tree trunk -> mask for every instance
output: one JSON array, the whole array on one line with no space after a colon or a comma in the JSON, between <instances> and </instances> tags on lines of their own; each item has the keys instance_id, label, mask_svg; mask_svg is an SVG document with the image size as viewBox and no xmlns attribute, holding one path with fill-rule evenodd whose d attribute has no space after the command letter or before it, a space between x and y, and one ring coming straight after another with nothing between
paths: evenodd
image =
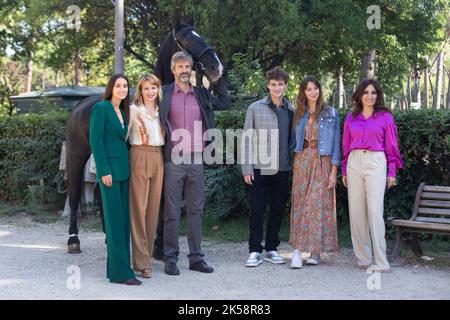
<instances>
[{"instance_id":1,"label":"tree trunk","mask_svg":"<svg viewBox=\"0 0 450 320\"><path fill-rule=\"evenodd\" d=\"M56 71L55 78L55 87L59 87L61 78L61 72L59 69Z\"/></svg>"},{"instance_id":2,"label":"tree trunk","mask_svg":"<svg viewBox=\"0 0 450 320\"><path fill-rule=\"evenodd\" d=\"M337 91L336 89L337 95L337 107L340 109L344 107L344 96L345 94L343 80L343 67L341 67L338 74L337 81Z\"/></svg>"},{"instance_id":3,"label":"tree trunk","mask_svg":"<svg viewBox=\"0 0 450 320\"><path fill-rule=\"evenodd\" d=\"M426 59L427 63L427 66L424 71L424 95L423 93L424 99L424 107L428 109L430 107L429 94L429 74L428 61L429 59L427 55Z\"/></svg>"},{"instance_id":4,"label":"tree trunk","mask_svg":"<svg viewBox=\"0 0 450 320\"><path fill-rule=\"evenodd\" d=\"M407 92L408 106L411 106L412 100L411 82L411 74L409 74L407 82Z\"/></svg>"},{"instance_id":5,"label":"tree trunk","mask_svg":"<svg viewBox=\"0 0 450 320\"><path fill-rule=\"evenodd\" d=\"M345 109L347 109L349 106L348 100L349 102L348 96L345 91L344 89L344 93L343 95L344 103L343 101Z\"/></svg>"},{"instance_id":6,"label":"tree trunk","mask_svg":"<svg viewBox=\"0 0 450 320\"><path fill-rule=\"evenodd\" d=\"M405 104L403 95L402 95L399 100L399 104L400 110L405 110Z\"/></svg>"},{"instance_id":7,"label":"tree trunk","mask_svg":"<svg viewBox=\"0 0 450 320\"><path fill-rule=\"evenodd\" d=\"M41 76L41 80L42 88L43 91L46 87L46 83L45 80L46 82L45 76L45 72L43 72Z\"/></svg>"},{"instance_id":8,"label":"tree trunk","mask_svg":"<svg viewBox=\"0 0 450 320\"><path fill-rule=\"evenodd\" d=\"M77 51L75 55L74 65L75 67L75 81L74 85L77 86L82 86L83 79L83 75L82 62L81 56L79 51Z\"/></svg>"},{"instance_id":9,"label":"tree trunk","mask_svg":"<svg viewBox=\"0 0 450 320\"><path fill-rule=\"evenodd\" d=\"M417 91L416 95L417 107L419 110L422 106L421 105L421 91L420 80L420 76L417 80Z\"/></svg>"},{"instance_id":10,"label":"tree trunk","mask_svg":"<svg viewBox=\"0 0 450 320\"><path fill-rule=\"evenodd\" d=\"M439 54L438 58L436 74L436 83L435 94L433 102L433 108L436 109L440 108L441 104L442 83L442 75L443 63L444 55L442 50Z\"/></svg>"},{"instance_id":11,"label":"tree trunk","mask_svg":"<svg viewBox=\"0 0 450 320\"><path fill-rule=\"evenodd\" d=\"M446 78L445 65L444 68L442 75L442 78L443 98L442 102L443 108L446 108L447 95L446 86Z\"/></svg>"},{"instance_id":12,"label":"tree trunk","mask_svg":"<svg viewBox=\"0 0 450 320\"><path fill-rule=\"evenodd\" d=\"M8 111L8 116L12 116L13 114L14 109L15 111L15 105L13 101L8 97L9 106Z\"/></svg>"},{"instance_id":13,"label":"tree trunk","mask_svg":"<svg viewBox=\"0 0 450 320\"><path fill-rule=\"evenodd\" d=\"M125 35L124 34L124 0L116 0L115 3L115 42L114 59L115 73L124 73L124 39Z\"/></svg>"},{"instance_id":14,"label":"tree trunk","mask_svg":"<svg viewBox=\"0 0 450 320\"><path fill-rule=\"evenodd\" d=\"M406 93L404 89L402 89L402 97L404 110L410 109L409 108L408 99Z\"/></svg>"},{"instance_id":15,"label":"tree trunk","mask_svg":"<svg viewBox=\"0 0 450 320\"><path fill-rule=\"evenodd\" d=\"M447 92L446 109L449 110L450 110L450 71L448 71L447 74L448 77Z\"/></svg>"},{"instance_id":16,"label":"tree trunk","mask_svg":"<svg viewBox=\"0 0 450 320\"><path fill-rule=\"evenodd\" d=\"M420 76L420 72L418 68L419 67L416 67L414 81L414 97L415 101L417 104L417 109L420 109L421 107L421 99Z\"/></svg>"},{"instance_id":17,"label":"tree trunk","mask_svg":"<svg viewBox=\"0 0 450 320\"><path fill-rule=\"evenodd\" d=\"M31 55L28 60L25 67L25 77L24 88L24 92L27 93L31 91L32 78L33 72L33 59L32 55Z\"/></svg>"},{"instance_id":18,"label":"tree trunk","mask_svg":"<svg viewBox=\"0 0 450 320\"><path fill-rule=\"evenodd\" d=\"M371 50L364 55L361 62L360 75L360 81L364 80L365 79L374 79L375 77L375 68L376 52L375 50Z\"/></svg>"}]
</instances>

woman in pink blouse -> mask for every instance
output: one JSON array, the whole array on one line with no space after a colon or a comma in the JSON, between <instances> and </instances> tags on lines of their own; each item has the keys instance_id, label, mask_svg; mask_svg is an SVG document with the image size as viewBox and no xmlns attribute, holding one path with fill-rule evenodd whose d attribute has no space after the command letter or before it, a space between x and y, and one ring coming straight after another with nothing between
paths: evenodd
<instances>
[{"instance_id":1,"label":"woman in pink blouse","mask_svg":"<svg viewBox=\"0 0 450 320\"><path fill-rule=\"evenodd\" d=\"M396 184L396 168L404 168L397 142L397 129L390 111L384 104L383 93L377 81L368 78L360 83L352 97L354 109L347 117L344 124L342 173L344 186L348 187L348 192L350 223L353 247L360 267L367 268L373 263L372 258L373 256L375 265L383 272L389 271L389 264L386 255L385 226L383 217L384 207L384 194L386 186L390 188Z\"/></svg>"}]
</instances>

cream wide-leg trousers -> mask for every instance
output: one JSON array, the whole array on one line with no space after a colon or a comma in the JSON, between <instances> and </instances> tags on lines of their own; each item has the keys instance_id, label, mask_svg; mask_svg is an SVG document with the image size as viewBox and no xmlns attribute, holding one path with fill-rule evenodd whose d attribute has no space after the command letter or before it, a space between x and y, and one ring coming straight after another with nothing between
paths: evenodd
<instances>
[{"instance_id":1,"label":"cream wide-leg trousers","mask_svg":"<svg viewBox=\"0 0 450 320\"><path fill-rule=\"evenodd\" d=\"M349 211L352 242L355 254L358 260L358 265L363 266L372 264L372 252L375 264L381 268L388 269L389 265L386 255L385 224L383 219L384 209L384 197L387 180L387 169L385 153L381 151L376 152L364 150L353 150L349 156L347 164L347 172Z\"/></svg>"}]
</instances>

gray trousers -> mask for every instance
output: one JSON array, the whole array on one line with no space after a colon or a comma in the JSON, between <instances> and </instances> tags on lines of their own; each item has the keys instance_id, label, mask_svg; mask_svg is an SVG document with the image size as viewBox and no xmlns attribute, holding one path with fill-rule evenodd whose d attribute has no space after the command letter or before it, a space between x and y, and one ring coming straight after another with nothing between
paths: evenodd
<instances>
[{"instance_id":1,"label":"gray trousers","mask_svg":"<svg viewBox=\"0 0 450 320\"><path fill-rule=\"evenodd\" d=\"M164 194L165 198L164 207L164 254L167 261L177 262L179 253L179 236L182 194L184 193L187 215L188 234L187 234L189 250L189 263L193 264L201 260L204 255L201 249L202 231L202 217L204 205L204 169L203 164L183 164L177 165L170 161L165 163L164 172Z\"/></svg>"}]
</instances>

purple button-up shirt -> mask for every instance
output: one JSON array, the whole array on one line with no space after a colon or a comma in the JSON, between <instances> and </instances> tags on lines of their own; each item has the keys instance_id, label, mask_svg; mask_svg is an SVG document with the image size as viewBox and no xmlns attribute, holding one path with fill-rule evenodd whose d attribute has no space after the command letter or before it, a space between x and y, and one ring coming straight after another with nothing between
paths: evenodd
<instances>
[{"instance_id":1,"label":"purple button-up shirt","mask_svg":"<svg viewBox=\"0 0 450 320\"><path fill-rule=\"evenodd\" d=\"M203 119L200 107L197 100L192 86L191 85L187 93L183 92L175 82L171 105L168 116L168 122L171 133L173 146L178 150L183 150L183 153L198 152L204 152L204 147L203 136L204 130ZM182 139L178 136L173 136L172 133L178 129L185 129L189 133L189 137L186 137L184 133Z\"/></svg>"},{"instance_id":2,"label":"purple button-up shirt","mask_svg":"<svg viewBox=\"0 0 450 320\"><path fill-rule=\"evenodd\" d=\"M351 113L347 116L344 124L343 143L342 175L347 177L347 165L348 157L352 150L384 151L386 156L389 177L396 177L396 168L403 168L403 163L398 146L397 133L397 129L392 115L388 112L379 112L366 119L360 114L354 118Z\"/></svg>"}]
</instances>

